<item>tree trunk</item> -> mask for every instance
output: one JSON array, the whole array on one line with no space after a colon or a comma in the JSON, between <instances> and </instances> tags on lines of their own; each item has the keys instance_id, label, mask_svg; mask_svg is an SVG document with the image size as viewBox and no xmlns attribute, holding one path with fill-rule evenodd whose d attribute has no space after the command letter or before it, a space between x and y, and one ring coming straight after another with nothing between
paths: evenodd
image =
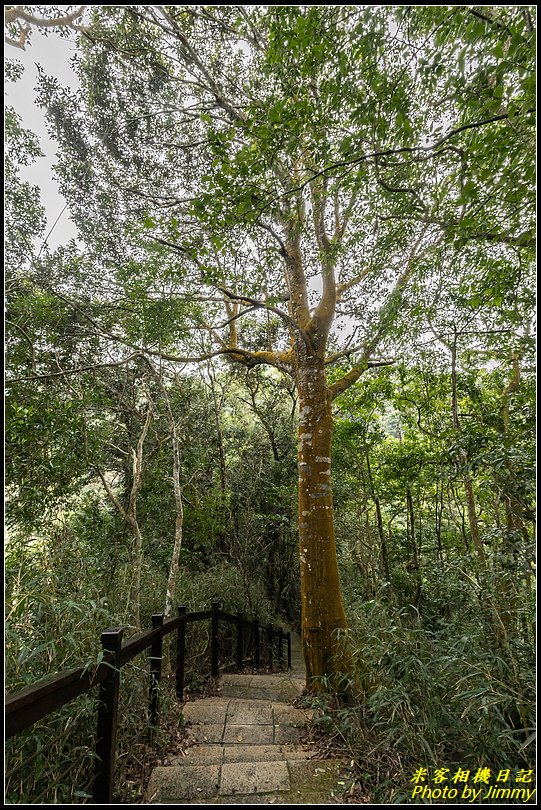
<instances>
[{"instance_id":1,"label":"tree trunk","mask_svg":"<svg viewBox=\"0 0 541 810\"><path fill-rule=\"evenodd\" d=\"M472 480L469 474L465 473L463 479L466 500L468 519L472 544L479 562L483 568L486 567L486 558L483 543L480 534L476 511L475 497ZM457 362L457 342L458 334L455 326L453 343L451 345L447 344L451 351L451 374L452 396L452 412L453 426L459 435L461 432L461 428L458 409L458 397L457 374L456 368ZM466 466L468 460L466 451L462 448L459 452L459 458L462 466Z\"/></svg>"},{"instance_id":2,"label":"tree trunk","mask_svg":"<svg viewBox=\"0 0 541 810\"><path fill-rule=\"evenodd\" d=\"M439 479L436 479L435 510L435 527L437 542L437 555L440 562L443 562L444 557L443 553L442 536L442 518L444 506L443 497L443 482L440 488Z\"/></svg>"},{"instance_id":3,"label":"tree trunk","mask_svg":"<svg viewBox=\"0 0 541 810\"><path fill-rule=\"evenodd\" d=\"M227 490L227 480L226 459L222 428L221 425L221 409L223 404L224 394L223 389L220 396L218 395L214 370L209 362L207 367L216 429L216 442L219 460L220 486L220 498L218 518L218 526L216 538L216 542L217 550L225 556L231 557L231 551L228 540L228 533L226 527L227 503L228 503Z\"/></svg>"},{"instance_id":4,"label":"tree trunk","mask_svg":"<svg viewBox=\"0 0 541 810\"><path fill-rule=\"evenodd\" d=\"M409 564L409 569L414 573L415 579L415 592L413 600L414 607L418 608L420 603L421 595L420 555L420 550L417 542L415 526L415 518L414 505L410 487L408 484L406 488L407 508L407 523L409 530L410 547L411 555L411 560Z\"/></svg>"},{"instance_id":5,"label":"tree trunk","mask_svg":"<svg viewBox=\"0 0 541 810\"><path fill-rule=\"evenodd\" d=\"M472 480L469 475L465 475L463 480L466 499L468 519L472 544L478 559L483 567L486 566L486 558L483 543L480 534L476 511L475 497ZM463 464L467 461L465 453L461 453Z\"/></svg>"},{"instance_id":6,"label":"tree trunk","mask_svg":"<svg viewBox=\"0 0 541 810\"><path fill-rule=\"evenodd\" d=\"M389 568L387 547L382 518L380 501L375 491L374 483L372 475L368 448L365 448L365 455L371 496L375 506L378 531L380 542L380 549L383 574L388 583L391 582Z\"/></svg>"},{"instance_id":7,"label":"tree trunk","mask_svg":"<svg viewBox=\"0 0 541 810\"><path fill-rule=\"evenodd\" d=\"M109 497L123 518L130 527L134 543L132 577L129 592L129 609L134 629L139 630L141 626L140 611L140 597L141 575L143 556L143 543L137 516L137 501L142 486L144 446L152 417L152 402L149 394L145 421L136 448L131 448L132 464L132 482L128 505L125 510L114 493L101 470L97 469L98 474Z\"/></svg>"},{"instance_id":8,"label":"tree trunk","mask_svg":"<svg viewBox=\"0 0 541 810\"><path fill-rule=\"evenodd\" d=\"M524 606L524 600L520 593L520 580L524 579L528 593L530 592L529 567L528 561L524 559L524 566L520 564L521 540L524 545L524 553L526 554L530 540L527 528L523 520L523 505L513 492L512 487L506 486L503 492L506 530L502 549L504 557L503 569L500 573L498 586L499 596L500 616L509 637L517 630L519 615L522 621L525 617L521 610ZM511 368L509 381L502 395L500 411L502 436L505 444L509 444L507 437L510 429L510 416L511 396L519 390L521 379L520 354L516 351L511 357ZM513 461L507 460L511 481L516 475Z\"/></svg>"},{"instance_id":9,"label":"tree trunk","mask_svg":"<svg viewBox=\"0 0 541 810\"><path fill-rule=\"evenodd\" d=\"M130 581L127 612L135 629L139 630L141 625L140 618L140 590L142 559L142 537L137 518L136 504L137 496L136 488L133 484L129 507L126 511L114 493L101 470L97 469L98 474L109 497L125 521L129 525L133 540L133 554L132 577ZM133 457L137 454L132 449ZM134 461L134 469L136 465Z\"/></svg>"},{"instance_id":10,"label":"tree trunk","mask_svg":"<svg viewBox=\"0 0 541 810\"><path fill-rule=\"evenodd\" d=\"M182 543L183 519L183 508L182 493L180 483L180 442L176 434L176 430L173 421L173 434L172 438L173 458L173 484L175 503L175 533L173 549L170 563L166 593L165 612L165 616L169 617L173 615L175 607L176 589L176 580L178 572L180 555Z\"/></svg>"},{"instance_id":11,"label":"tree trunk","mask_svg":"<svg viewBox=\"0 0 541 810\"><path fill-rule=\"evenodd\" d=\"M298 455L299 483L299 527L303 648L309 688L317 690L320 686L316 679L329 673L338 674L350 672L350 657L340 637L347 625L341 597L333 519L333 503L331 483L331 451L332 429L331 399L325 378L323 359L307 356L297 370L299 401Z\"/></svg>"},{"instance_id":12,"label":"tree trunk","mask_svg":"<svg viewBox=\"0 0 541 810\"><path fill-rule=\"evenodd\" d=\"M134 541L133 570L129 598L133 624L136 630L140 630L141 626L140 604L141 598L141 584L142 562L143 554L142 537L135 512L133 512L133 520L129 520Z\"/></svg>"}]
</instances>

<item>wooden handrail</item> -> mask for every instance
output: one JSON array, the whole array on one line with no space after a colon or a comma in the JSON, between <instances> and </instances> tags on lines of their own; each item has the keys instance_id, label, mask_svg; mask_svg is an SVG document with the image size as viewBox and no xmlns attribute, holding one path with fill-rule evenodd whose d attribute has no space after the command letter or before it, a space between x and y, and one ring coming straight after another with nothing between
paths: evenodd
<instances>
[{"instance_id":1,"label":"wooden handrail","mask_svg":"<svg viewBox=\"0 0 541 810\"><path fill-rule=\"evenodd\" d=\"M6 740L29 727L39 720L53 712L105 680L110 671L112 658L109 663L104 660L93 672L85 668L74 669L50 676L43 680L22 689L6 698L5 705L5 734Z\"/></svg>"},{"instance_id":2,"label":"wooden handrail","mask_svg":"<svg viewBox=\"0 0 541 810\"><path fill-rule=\"evenodd\" d=\"M206 611L202 611L194 613L190 613L186 614L186 622L190 622L204 620L211 618L212 614L212 610L208 610Z\"/></svg>"},{"instance_id":3,"label":"wooden handrail","mask_svg":"<svg viewBox=\"0 0 541 810\"><path fill-rule=\"evenodd\" d=\"M102 659L94 668L84 667L68 670L48 677L7 696L5 703L5 721L6 739L10 738L97 686L101 686L98 716L97 759L93 798L96 803L106 804L112 802L120 673L121 668L144 650L150 648L151 663L149 704L151 726L158 723L158 703L163 637L177 630L176 669L176 691L178 699L183 700L186 637L185 632L186 624L211 619L211 677L217 677L221 669L219 659L219 621L226 621L237 628L237 642L233 666L240 670L244 663L245 628L251 628L254 645L254 663L256 668L260 667L262 637L266 637L268 646L268 663L272 664L274 639L279 640L279 663L283 666L283 643L287 641L288 657L288 668L291 668L291 634L268 625L263 634L259 621L246 619L243 614L232 615L222 610L218 602L214 601L210 610L187 613L185 606L180 606L178 616L165 620L163 614L153 614L153 628L138 634L121 644L123 628L107 629L102 635Z\"/></svg>"}]
</instances>

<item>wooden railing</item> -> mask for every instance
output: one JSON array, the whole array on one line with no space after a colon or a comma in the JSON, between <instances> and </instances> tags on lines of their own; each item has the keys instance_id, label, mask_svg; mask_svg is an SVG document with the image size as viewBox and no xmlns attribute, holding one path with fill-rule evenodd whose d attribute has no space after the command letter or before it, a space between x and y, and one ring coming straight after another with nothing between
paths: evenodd
<instances>
[{"instance_id":1,"label":"wooden railing","mask_svg":"<svg viewBox=\"0 0 541 810\"><path fill-rule=\"evenodd\" d=\"M68 670L33 684L7 697L5 707L6 740L24 730L82 694L99 685L96 749L96 768L93 783L93 802L104 804L111 803L113 795L121 668L144 650L150 649L149 715L151 728L157 726L159 714L159 687L162 674L163 638L176 630L175 668L175 688L178 699L183 701L187 655L186 644L186 627L188 623L210 620L210 676L215 679L223 668L241 670L248 662L258 669L263 665L273 666L276 646L278 666L284 668L284 642L287 650L287 668L291 669L291 634L272 626L262 627L259 622L246 619L242 613L233 615L221 610L219 602L213 602L210 610L188 613L185 606L178 607L178 617L165 620L163 613L152 615L152 629L141 633L122 644L123 628L108 629L102 633L103 660L91 672L86 668ZM220 661L219 636L220 622L225 622L236 631L236 644L230 661Z\"/></svg>"}]
</instances>

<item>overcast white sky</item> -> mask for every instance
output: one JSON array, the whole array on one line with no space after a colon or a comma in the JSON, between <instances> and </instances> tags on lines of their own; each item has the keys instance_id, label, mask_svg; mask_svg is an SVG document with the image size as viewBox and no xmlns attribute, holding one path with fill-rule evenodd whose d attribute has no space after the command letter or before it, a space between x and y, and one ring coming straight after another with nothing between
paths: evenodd
<instances>
[{"instance_id":1,"label":"overcast white sky","mask_svg":"<svg viewBox=\"0 0 541 810\"><path fill-rule=\"evenodd\" d=\"M61 38L53 33L44 36L39 31L34 29L25 52L5 44L4 58L21 62L25 68L22 78L17 82L5 83L5 104L13 107L22 118L24 126L34 132L39 138L41 147L46 156L39 159L29 167L22 167L21 172L24 179L41 188L41 199L47 214L47 233L65 206L65 200L59 195L58 185L53 177L53 168L57 146L48 136L42 109L35 104L37 76L36 63L40 64L48 74L56 76L62 84L75 87L79 84L70 66L70 60L76 49L75 41ZM53 248L76 236L76 228L69 218L69 211L65 210L48 240L49 246Z\"/></svg>"}]
</instances>

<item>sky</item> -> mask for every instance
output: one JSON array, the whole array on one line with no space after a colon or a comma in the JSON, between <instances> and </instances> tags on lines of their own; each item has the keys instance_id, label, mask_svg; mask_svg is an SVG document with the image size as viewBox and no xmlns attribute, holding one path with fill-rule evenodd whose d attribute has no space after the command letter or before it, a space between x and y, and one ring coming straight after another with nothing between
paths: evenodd
<instances>
[{"instance_id":1,"label":"sky","mask_svg":"<svg viewBox=\"0 0 541 810\"><path fill-rule=\"evenodd\" d=\"M66 205L64 198L60 195L53 168L57 146L48 135L43 110L35 103L37 78L36 62L40 64L48 74L53 75L64 85L74 88L78 87L78 81L70 66L70 60L76 51L75 32L72 40L62 39L52 32L45 36L35 28L24 52L6 44L4 52L5 59L15 60L23 64L25 69L21 78L16 82L5 83L5 104L14 108L21 117L24 125L38 136L41 148L46 155L27 167L21 167L21 175L23 179L40 187L41 201L45 208L47 219L47 230L47 234ZM69 210L65 210L48 239L49 248L53 249L78 235L76 228L69 218Z\"/></svg>"}]
</instances>

